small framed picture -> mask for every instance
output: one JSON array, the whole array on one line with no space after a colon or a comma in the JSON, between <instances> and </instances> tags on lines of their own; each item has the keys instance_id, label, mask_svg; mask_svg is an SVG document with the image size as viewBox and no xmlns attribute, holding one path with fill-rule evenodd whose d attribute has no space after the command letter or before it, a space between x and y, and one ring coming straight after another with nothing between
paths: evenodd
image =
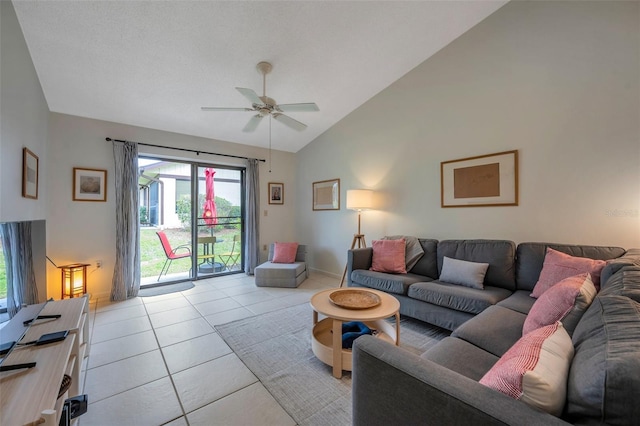
<instances>
[{"instance_id":1,"label":"small framed picture","mask_svg":"<svg viewBox=\"0 0 640 426\"><path fill-rule=\"evenodd\" d=\"M269 200L269 204L284 204L284 184L280 183L270 182L268 185Z\"/></svg>"},{"instance_id":2,"label":"small framed picture","mask_svg":"<svg viewBox=\"0 0 640 426\"><path fill-rule=\"evenodd\" d=\"M106 202L106 190L107 170L97 169L73 168L73 201L91 201Z\"/></svg>"},{"instance_id":3,"label":"small framed picture","mask_svg":"<svg viewBox=\"0 0 640 426\"><path fill-rule=\"evenodd\" d=\"M31 151L25 147L23 150L23 164L22 187L22 196L26 198L37 199L38 197L39 160L39 158Z\"/></svg>"},{"instance_id":4,"label":"small framed picture","mask_svg":"<svg viewBox=\"0 0 640 426\"><path fill-rule=\"evenodd\" d=\"M340 179L332 179L323 181L313 182L313 205L312 207L314 211L319 210L340 210Z\"/></svg>"}]
</instances>

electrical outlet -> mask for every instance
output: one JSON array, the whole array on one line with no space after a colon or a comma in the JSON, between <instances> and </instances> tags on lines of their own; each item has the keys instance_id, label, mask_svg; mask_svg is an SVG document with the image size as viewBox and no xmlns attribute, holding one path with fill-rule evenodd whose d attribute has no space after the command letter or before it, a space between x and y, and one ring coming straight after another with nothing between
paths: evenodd
<instances>
[{"instance_id":1,"label":"electrical outlet","mask_svg":"<svg viewBox=\"0 0 640 426\"><path fill-rule=\"evenodd\" d=\"M101 268L102 266L103 261L101 260L96 260L95 265L96 263L96 268Z\"/></svg>"},{"instance_id":2,"label":"electrical outlet","mask_svg":"<svg viewBox=\"0 0 640 426\"><path fill-rule=\"evenodd\" d=\"M265 209L264 211L264 215L265 217L268 216L268 210Z\"/></svg>"},{"instance_id":3,"label":"electrical outlet","mask_svg":"<svg viewBox=\"0 0 640 426\"><path fill-rule=\"evenodd\" d=\"M263 246L263 251L266 251L267 250L267 246L265 243Z\"/></svg>"}]
</instances>

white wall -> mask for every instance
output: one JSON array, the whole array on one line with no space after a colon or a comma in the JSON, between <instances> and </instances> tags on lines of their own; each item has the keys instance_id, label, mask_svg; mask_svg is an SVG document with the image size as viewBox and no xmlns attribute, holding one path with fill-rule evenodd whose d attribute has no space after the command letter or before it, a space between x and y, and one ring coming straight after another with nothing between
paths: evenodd
<instances>
[{"instance_id":1,"label":"white wall","mask_svg":"<svg viewBox=\"0 0 640 426\"><path fill-rule=\"evenodd\" d=\"M640 248L640 26L638 2L511 2L363 105L298 153L298 239L312 246L310 260L312 268L341 275L356 226L357 213L345 209L347 188L370 188L378 191L380 209L363 213L363 229L368 243L385 235L403 234L440 239L461 238L486 238L605 245ZM520 204L514 207L440 208L440 162L517 149L520 156ZM342 204L341 211L311 211L311 182L340 177Z\"/></svg>"},{"instance_id":2,"label":"white wall","mask_svg":"<svg viewBox=\"0 0 640 426\"><path fill-rule=\"evenodd\" d=\"M46 217L48 193L46 184L48 133L48 107L11 1L0 1L0 177L0 222L23 221L33 221L32 228L34 271L40 300L44 302L46 295L46 260L44 247L46 246ZM24 146L39 157L39 186L37 199L22 198L22 159Z\"/></svg>"},{"instance_id":3,"label":"white wall","mask_svg":"<svg viewBox=\"0 0 640 426\"><path fill-rule=\"evenodd\" d=\"M49 205L47 251L50 257L58 264L77 262L95 263L98 259L103 260L103 269L89 268L88 291L94 296L104 296L109 294L115 258L115 192L113 176L114 164L111 144L105 141L105 137L169 146L258 158L268 158L267 149L235 144L67 115L50 113L50 135L49 158L51 166L47 178L47 183L51 197ZM261 216L261 245L277 240L286 241L294 239L295 199L293 191L283 206L268 206L267 185L269 181L285 182L285 187L293 188L295 183L295 155L291 153L272 151L272 173L268 173L269 165L261 162L260 171L261 212L268 211L267 217ZM107 202L82 202L72 201L72 167L107 169ZM196 159L201 162L245 166L245 160L211 156L204 154L199 155L140 146L141 153L180 159ZM56 295L60 285L60 279L57 274L50 273L48 283L49 294ZM266 260L266 251L261 254Z\"/></svg>"},{"instance_id":4,"label":"white wall","mask_svg":"<svg viewBox=\"0 0 640 426\"><path fill-rule=\"evenodd\" d=\"M13 5L10 1L1 1L0 6L1 23L0 28L0 103L1 107L0 140L0 222L45 219L47 199L47 189L43 182L47 169L48 107L14 10ZM40 182L37 200L22 197L22 156L24 146L28 148L39 157Z\"/></svg>"}]
</instances>

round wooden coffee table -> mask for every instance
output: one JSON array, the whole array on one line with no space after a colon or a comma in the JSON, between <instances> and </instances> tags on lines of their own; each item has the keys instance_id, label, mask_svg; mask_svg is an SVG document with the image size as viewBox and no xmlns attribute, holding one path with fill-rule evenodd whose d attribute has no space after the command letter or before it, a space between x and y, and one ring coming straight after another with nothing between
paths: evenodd
<instances>
[{"instance_id":1,"label":"round wooden coffee table","mask_svg":"<svg viewBox=\"0 0 640 426\"><path fill-rule=\"evenodd\" d=\"M377 290L367 289L344 288L325 290L315 294L310 301L313 311L312 349L315 356L326 364L333 367L333 376L341 379L343 370L352 371L352 349L342 349L342 322L359 321L364 323L370 328L378 331L376 336L389 342L399 346L399 310L400 304L396 298L386 293ZM354 290L365 291L377 295L380 299L380 305L364 309L350 309L338 306L331 301L329 296L333 293L346 291L353 292ZM395 315L395 326L383 320ZM327 316L318 322L318 314Z\"/></svg>"}]
</instances>

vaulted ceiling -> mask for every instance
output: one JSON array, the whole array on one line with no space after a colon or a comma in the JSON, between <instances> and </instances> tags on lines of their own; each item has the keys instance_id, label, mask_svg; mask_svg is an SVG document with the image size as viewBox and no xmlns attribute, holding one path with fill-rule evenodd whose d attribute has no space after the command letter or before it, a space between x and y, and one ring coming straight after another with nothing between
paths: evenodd
<instances>
[{"instance_id":1,"label":"vaulted ceiling","mask_svg":"<svg viewBox=\"0 0 640 426\"><path fill-rule=\"evenodd\" d=\"M257 62L268 61L274 66L266 81L268 95L279 103L316 102L320 112L291 112L286 114L308 126L304 131L294 130L275 120L272 124L272 142L275 149L296 152L348 114L506 3L502 1L107 1L14 1L14 6L46 98L50 111L256 146L267 147L269 124L265 119L252 134L241 131L254 112L202 112L201 106L250 107L250 103L234 87L250 88L262 96L262 77L256 69Z\"/></svg>"}]
</instances>

